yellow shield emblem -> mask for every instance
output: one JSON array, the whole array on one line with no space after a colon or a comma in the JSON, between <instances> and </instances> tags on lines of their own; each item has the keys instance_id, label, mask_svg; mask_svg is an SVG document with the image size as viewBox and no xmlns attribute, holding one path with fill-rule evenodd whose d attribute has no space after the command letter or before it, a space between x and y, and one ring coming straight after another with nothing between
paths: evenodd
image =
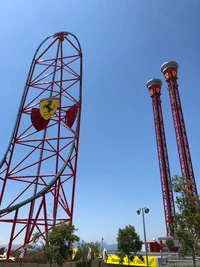
<instances>
[{"instance_id":1,"label":"yellow shield emblem","mask_svg":"<svg viewBox=\"0 0 200 267\"><path fill-rule=\"evenodd\" d=\"M44 99L40 101L40 103L39 110L41 115L45 120L49 120L55 113L58 107L59 101L59 100L60 99L56 98L51 97L51 98Z\"/></svg>"}]
</instances>

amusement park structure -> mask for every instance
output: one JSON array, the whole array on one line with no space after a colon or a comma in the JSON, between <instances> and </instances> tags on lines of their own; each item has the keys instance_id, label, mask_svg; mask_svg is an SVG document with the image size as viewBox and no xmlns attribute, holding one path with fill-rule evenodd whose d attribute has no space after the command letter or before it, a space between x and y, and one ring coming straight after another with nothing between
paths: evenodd
<instances>
[{"instance_id":1,"label":"amusement park structure","mask_svg":"<svg viewBox=\"0 0 200 267\"><path fill-rule=\"evenodd\" d=\"M171 190L170 184L171 178L167 147L166 142L166 137L165 133L163 117L162 113L161 98L160 100L162 81L158 79L152 79L147 82L147 87L150 93L151 99L152 97L152 102L154 121L156 139L158 158L160 173L161 184L163 201L165 221L166 223L166 229L167 237L170 233L169 224L172 223L175 212L174 202L172 188Z\"/></svg>"},{"instance_id":2,"label":"amusement park structure","mask_svg":"<svg viewBox=\"0 0 200 267\"><path fill-rule=\"evenodd\" d=\"M190 152L184 119L181 103L177 82L177 78L178 64L173 61L164 63L161 67L161 72L163 73L168 86L169 95L174 127L181 170L182 177L184 177L186 182L185 187L189 190L195 195L198 194L196 185ZM167 236L173 235L173 233L169 231L169 226L173 219L175 212L173 196L173 192L170 188L170 168L169 164L163 120L161 103L160 98L160 93L162 82L158 79L152 79L147 82L147 87L150 93L152 100L154 121L156 137L156 141L158 154L158 158L160 170L161 183L163 199L164 209L166 228L166 232Z\"/></svg>"},{"instance_id":3,"label":"amusement park structure","mask_svg":"<svg viewBox=\"0 0 200 267\"><path fill-rule=\"evenodd\" d=\"M82 54L80 44L76 36L68 32L59 32L48 37L40 44L35 53L33 58L18 112L12 135L6 151L0 164L0 227L2 230L5 225L5 230L10 232L9 241L7 248L7 260L17 249L22 251L20 257L22 261L26 251L27 245L33 241L33 234L37 232L44 241L48 241L48 232L55 226L65 222L72 222L74 205L77 163L80 127L81 109L82 79ZM13 242L17 243L19 236L23 243L13 250L12 246Z\"/></svg>"},{"instance_id":4,"label":"amusement park structure","mask_svg":"<svg viewBox=\"0 0 200 267\"><path fill-rule=\"evenodd\" d=\"M163 73L168 86L168 89L171 107L172 114L175 133L178 151L182 177L186 177L186 180L193 182L190 184L186 184L187 188L196 195L197 193L197 189L195 179L190 152L187 135L182 108L179 92L177 82L178 63L171 61L165 63L161 66L161 70Z\"/></svg>"},{"instance_id":5,"label":"amusement park structure","mask_svg":"<svg viewBox=\"0 0 200 267\"><path fill-rule=\"evenodd\" d=\"M44 241L48 243L48 233L53 227L62 223L72 222L73 217L77 166L81 114L82 92L82 53L80 44L76 36L68 32L59 32L46 38L39 46L34 55L25 85L11 138L0 164L0 228L10 233L6 253L7 261L15 251L21 250L20 259L24 258L28 245L34 241L33 233L37 233L37 237L41 237ZM167 236L174 235L169 229L175 213L173 194L170 184L171 178L161 101L161 90L162 82L158 79L153 79L146 82L152 102L157 149L161 183ZM181 104L177 82L178 63L171 61L163 64L161 68L168 86L171 107L182 176L193 183L187 183L184 185L196 195L197 190L189 147ZM22 244L13 249L13 243L20 243L23 239Z\"/></svg>"}]
</instances>

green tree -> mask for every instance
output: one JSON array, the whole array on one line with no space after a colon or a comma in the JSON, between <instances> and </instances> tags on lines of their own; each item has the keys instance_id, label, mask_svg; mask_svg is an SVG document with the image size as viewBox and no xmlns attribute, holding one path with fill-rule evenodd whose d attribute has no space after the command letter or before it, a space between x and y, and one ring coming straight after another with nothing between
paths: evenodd
<instances>
[{"instance_id":1,"label":"green tree","mask_svg":"<svg viewBox=\"0 0 200 267\"><path fill-rule=\"evenodd\" d=\"M100 254L100 246L99 242L95 242L94 244L94 242L90 242L89 244L88 242L88 247L92 248L91 249L91 260L95 260L98 259L98 258Z\"/></svg>"},{"instance_id":2,"label":"green tree","mask_svg":"<svg viewBox=\"0 0 200 267\"><path fill-rule=\"evenodd\" d=\"M91 260L95 260L98 259L100 252L100 244L97 242L94 243L94 242L87 243L82 240L82 242L78 244L78 249L76 255L74 259L74 261L78 261L81 262L81 266L83 267L90 266L90 264Z\"/></svg>"},{"instance_id":3,"label":"green tree","mask_svg":"<svg viewBox=\"0 0 200 267\"><path fill-rule=\"evenodd\" d=\"M39 242L43 247L44 245L44 240L40 234L41 233L37 232L32 235L33 240L33 244L31 245L38 243Z\"/></svg>"},{"instance_id":4,"label":"green tree","mask_svg":"<svg viewBox=\"0 0 200 267\"><path fill-rule=\"evenodd\" d=\"M137 255L138 251L140 251L142 247L142 241L141 241L139 236L136 232L134 226L128 225L123 229L121 229L119 228L118 232L118 236L117 238L119 254L121 261L121 263L123 263L123 259L126 254L128 258L128 262L130 265L130 260L133 260L134 256L136 256L136 255L142 259L144 259L139 255Z\"/></svg>"},{"instance_id":5,"label":"green tree","mask_svg":"<svg viewBox=\"0 0 200 267\"><path fill-rule=\"evenodd\" d=\"M76 255L74 259L74 261L76 261L80 262L80 266L84 267L88 266L88 261L89 261L88 257L89 249L87 242L86 244L82 239L82 242L78 244L78 249Z\"/></svg>"},{"instance_id":6,"label":"green tree","mask_svg":"<svg viewBox=\"0 0 200 267\"><path fill-rule=\"evenodd\" d=\"M36 262L41 263L46 263L46 259L45 255L46 249L46 244L43 238L39 233L40 232L37 232L32 235L33 239L33 242L30 246L29 244L29 248L31 246L33 250L34 248L35 254L35 258ZM38 242L39 243L41 244L38 246L36 246ZM42 258L41 256L42 254Z\"/></svg>"},{"instance_id":7,"label":"green tree","mask_svg":"<svg viewBox=\"0 0 200 267\"><path fill-rule=\"evenodd\" d=\"M174 242L173 238L169 238L167 239L166 240L166 244L170 251L170 249L173 245L174 247Z\"/></svg>"},{"instance_id":8,"label":"green tree","mask_svg":"<svg viewBox=\"0 0 200 267\"><path fill-rule=\"evenodd\" d=\"M0 250L0 255L3 255L5 247L1 247Z\"/></svg>"},{"instance_id":9,"label":"green tree","mask_svg":"<svg viewBox=\"0 0 200 267\"><path fill-rule=\"evenodd\" d=\"M72 251L72 243L75 242L79 242L79 237L74 233L79 229L75 229L74 225L70 223L65 224L64 222L63 224L53 227L53 228L48 234L48 239L46 243L38 232L37 232L33 234L33 243L36 243L35 244L39 242L42 246L41 250L40 248L40 253L43 252L45 253L46 260L49 262L50 266L55 262L58 266L62 266L66 260L66 259L70 260L71 259Z\"/></svg>"},{"instance_id":10,"label":"green tree","mask_svg":"<svg viewBox=\"0 0 200 267\"><path fill-rule=\"evenodd\" d=\"M79 229L75 229L74 225L70 223L66 224L62 224L54 227L50 232L48 236L48 244L46 248L46 256L50 261L50 263L55 262L58 266L62 266L66 260L67 259L69 259L72 253L72 243L75 242L79 242L79 237L74 233ZM70 243L70 249L68 246Z\"/></svg>"},{"instance_id":11,"label":"green tree","mask_svg":"<svg viewBox=\"0 0 200 267\"><path fill-rule=\"evenodd\" d=\"M187 180L186 178L175 175L172 179L171 185L176 195L176 204L179 211L175 214L173 222L170 227L174 234L174 238L180 242L181 246L179 250L179 255L183 257L186 256L192 256L193 262L193 266L196 266L195 258L199 251L200 231L200 212L199 197L198 195L194 195L190 189L193 184L192 182Z\"/></svg>"}]
</instances>

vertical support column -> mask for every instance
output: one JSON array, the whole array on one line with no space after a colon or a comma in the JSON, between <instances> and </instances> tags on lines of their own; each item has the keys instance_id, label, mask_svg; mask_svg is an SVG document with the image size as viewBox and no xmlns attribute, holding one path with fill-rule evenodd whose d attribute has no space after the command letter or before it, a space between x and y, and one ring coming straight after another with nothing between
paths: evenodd
<instances>
[{"instance_id":1,"label":"vertical support column","mask_svg":"<svg viewBox=\"0 0 200 267\"><path fill-rule=\"evenodd\" d=\"M178 63L172 61L164 63L161 67L161 72L163 73L168 86L169 95L170 101L175 132L178 151L181 170L182 175L186 180L185 187L193 192L195 196L197 193L197 189L195 179L190 152L186 130L183 113L181 103L177 82ZM192 186L190 183L187 183L188 180L192 182Z\"/></svg>"},{"instance_id":2,"label":"vertical support column","mask_svg":"<svg viewBox=\"0 0 200 267\"><path fill-rule=\"evenodd\" d=\"M174 202L172 188L171 190L170 183L171 179L170 170L166 140L162 110L161 102L160 98L161 92L162 81L158 79L151 79L146 84L148 89L150 93L150 97L152 98L152 102L154 121L156 140L159 166L162 192L164 211L166 227L166 232L167 236L173 235L169 228L170 223L172 223L175 212Z\"/></svg>"}]
</instances>

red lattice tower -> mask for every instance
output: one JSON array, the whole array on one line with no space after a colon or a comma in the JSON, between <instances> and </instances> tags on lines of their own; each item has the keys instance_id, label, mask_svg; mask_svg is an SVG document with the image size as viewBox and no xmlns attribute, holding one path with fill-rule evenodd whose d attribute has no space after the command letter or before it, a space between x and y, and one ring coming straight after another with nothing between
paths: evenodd
<instances>
[{"instance_id":1,"label":"red lattice tower","mask_svg":"<svg viewBox=\"0 0 200 267\"><path fill-rule=\"evenodd\" d=\"M181 103L178 87L177 82L177 78L178 64L173 61L164 63L161 67L161 70L164 75L166 81L168 86L169 95L171 107L174 126L179 157L182 176L183 177L192 182L192 184L186 182L185 186L192 191L194 195L197 195L197 189L195 179L190 152L186 130L183 113Z\"/></svg>"},{"instance_id":2,"label":"red lattice tower","mask_svg":"<svg viewBox=\"0 0 200 267\"><path fill-rule=\"evenodd\" d=\"M175 210L174 203L173 194L172 190L170 186L171 178L170 171L170 167L168 157L168 153L167 149L166 140L162 110L160 95L161 95L161 91L162 81L158 79L152 79L147 82L147 87L150 93L151 99L152 97L152 102L154 121L156 140L159 166L162 192L163 202L167 236L174 234L170 232L169 226L173 221Z\"/></svg>"},{"instance_id":3,"label":"red lattice tower","mask_svg":"<svg viewBox=\"0 0 200 267\"><path fill-rule=\"evenodd\" d=\"M46 38L39 46L34 55L22 97L13 133L7 150L0 164L0 208L0 229L6 233L9 231L8 237L7 260L12 253L23 248L21 255L21 259L23 259L28 244L32 242L33 238L33 233L38 232L41 237L46 241L48 232L53 226L72 221L73 216L79 137L80 125L82 80L82 54L80 45L78 39L73 34L66 32L60 32ZM12 248L13 243L21 245L14 249Z\"/></svg>"}]
</instances>

